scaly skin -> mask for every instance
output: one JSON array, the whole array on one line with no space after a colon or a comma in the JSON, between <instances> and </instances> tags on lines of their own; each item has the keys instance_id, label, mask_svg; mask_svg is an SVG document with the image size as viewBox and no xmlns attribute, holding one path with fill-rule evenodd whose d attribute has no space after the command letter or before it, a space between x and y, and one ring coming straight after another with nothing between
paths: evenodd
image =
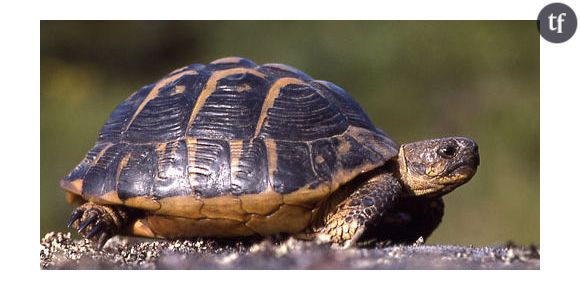
<instances>
[{"instance_id":1,"label":"scaly skin","mask_svg":"<svg viewBox=\"0 0 580 290\"><path fill-rule=\"evenodd\" d=\"M376 220L389 208L395 206L399 195L403 191L402 186L398 180L389 172L381 172L381 173L369 179L359 187L347 198L338 204L335 211L328 216L318 238L324 241L328 241L334 243L345 243L345 246L350 246L351 242L356 242L365 231L366 227L373 227Z\"/></svg>"},{"instance_id":2,"label":"scaly skin","mask_svg":"<svg viewBox=\"0 0 580 290\"><path fill-rule=\"evenodd\" d=\"M444 207L441 197L452 190L470 180L479 164L478 148L474 141L466 138L452 137L448 138L428 140L402 145L398 156L358 184L353 188L346 188L346 193L339 194L331 198L330 203L335 199L342 199L337 206L323 207L322 219L323 227L314 231L318 232L318 239L350 247L362 238L373 239L398 243L410 243L421 237L425 240L441 222Z\"/></svg>"}]
</instances>

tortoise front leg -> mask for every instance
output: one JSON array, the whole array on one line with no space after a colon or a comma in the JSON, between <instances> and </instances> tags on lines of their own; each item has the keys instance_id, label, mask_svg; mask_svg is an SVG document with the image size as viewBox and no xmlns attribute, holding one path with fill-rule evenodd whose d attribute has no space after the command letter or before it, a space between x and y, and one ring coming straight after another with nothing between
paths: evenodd
<instances>
[{"instance_id":1,"label":"tortoise front leg","mask_svg":"<svg viewBox=\"0 0 580 290\"><path fill-rule=\"evenodd\" d=\"M77 229L79 233L96 243L97 249L101 249L108 239L122 231L129 223L132 217L127 208L115 206L101 205L90 202L86 202L73 211L66 227Z\"/></svg>"},{"instance_id":2,"label":"tortoise front leg","mask_svg":"<svg viewBox=\"0 0 580 290\"><path fill-rule=\"evenodd\" d=\"M403 193L402 185L389 173L383 173L369 179L359 187L336 207L336 211L328 216L324 223L324 225L318 235L319 240L340 244L348 247L356 243L368 227L369 228L375 227L379 221L382 213L395 206Z\"/></svg>"}]
</instances>

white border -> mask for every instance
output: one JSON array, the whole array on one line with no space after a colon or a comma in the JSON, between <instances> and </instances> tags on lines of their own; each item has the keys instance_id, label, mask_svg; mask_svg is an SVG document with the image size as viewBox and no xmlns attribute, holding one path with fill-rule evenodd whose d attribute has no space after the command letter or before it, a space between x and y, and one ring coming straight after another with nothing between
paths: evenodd
<instances>
[{"instance_id":1,"label":"white border","mask_svg":"<svg viewBox=\"0 0 580 290\"><path fill-rule=\"evenodd\" d=\"M178 19L187 20L194 19L229 20L270 19L301 20L310 19L331 20L335 19L354 20L360 19L373 20L389 19L394 20L462 20L466 19L477 20L528 20L536 17L546 1L527 1L523 0L509 1L488 0L484 1L452 1L448 0L430 1L407 0L403 1L344 0L322 1L309 0L275 1L254 0L234 1L215 0L209 1L155 1L149 0L135 1L104 0L88 4L78 1L66 1L58 0L38 2L42 19L130 19L134 20L147 19L155 20Z\"/></svg>"},{"instance_id":2,"label":"white border","mask_svg":"<svg viewBox=\"0 0 580 290\"><path fill-rule=\"evenodd\" d=\"M541 271L535 271L246 271L98 272L38 271L39 187L39 54L39 19L423 19L512 19L516 20L535 19L540 10L551 1L409 1L386 2L360 0L354 1L209 1L84 1L73 1L3 2L1 28L3 46L0 55L3 85L1 97L2 120L2 174L4 181L2 200L2 272L4 285L50 288L109 289L118 286L135 289L139 287L172 289L183 288L225 288L229 289L252 288L334 288L357 289L410 288L481 289L514 287L533 289L559 285L577 285L575 278L579 253L574 247L577 240L579 194L576 183L580 156L576 151L578 144L579 121L578 58L580 31L567 43L553 44L541 40L541 71ZM580 16L580 4L576 1L559 1L570 5Z\"/></svg>"}]
</instances>

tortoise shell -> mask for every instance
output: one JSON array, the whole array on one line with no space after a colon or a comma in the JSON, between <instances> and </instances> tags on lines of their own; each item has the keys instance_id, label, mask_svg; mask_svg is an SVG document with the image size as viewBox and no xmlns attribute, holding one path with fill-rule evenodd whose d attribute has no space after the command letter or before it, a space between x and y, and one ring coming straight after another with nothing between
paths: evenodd
<instances>
[{"instance_id":1,"label":"tortoise shell","mask_svg":"<svg viewBox=\"0 0 580 290\"><path fill-rule=\"evenodd\" d=\"M257 65L248 59L229 57L214 61L207 65L193 64L174 71L160 80L140 89L116 107L99 133L96 143L79 165L60 181L61 187L77 198L103 204L117 204L144 210L152 215L184 220L214 220L210 232L224 230L214 221L219 219L232 235L279 232L298 232L311 220L313 211L335 190L358 175L380 166L398 153L398 145L373 125L361 108L346 91L329 82L316 80L296 69L282 64ZM238 234L230 223L244 223Z\"/></svg>"}]
</instances>

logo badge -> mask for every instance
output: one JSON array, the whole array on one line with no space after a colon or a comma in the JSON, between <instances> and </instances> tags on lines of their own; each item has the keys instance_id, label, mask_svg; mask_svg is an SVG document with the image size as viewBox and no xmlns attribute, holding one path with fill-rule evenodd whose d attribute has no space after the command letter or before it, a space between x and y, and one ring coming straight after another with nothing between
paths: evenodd
<instances>
[{"instance_id":1,"label":"logo badge","mask_svg":"<svg viewBox=\"0 0 580 290\"><path fill-rule=\"evenodd\" d=\"M553 43L561 43L570 39L575 33L577 26L577 19L573 10L567 5L560 3L553 3L544 7L540 12L538 16L538 26L541 36L546 40Z\"/></svg>"}]
</instances>

